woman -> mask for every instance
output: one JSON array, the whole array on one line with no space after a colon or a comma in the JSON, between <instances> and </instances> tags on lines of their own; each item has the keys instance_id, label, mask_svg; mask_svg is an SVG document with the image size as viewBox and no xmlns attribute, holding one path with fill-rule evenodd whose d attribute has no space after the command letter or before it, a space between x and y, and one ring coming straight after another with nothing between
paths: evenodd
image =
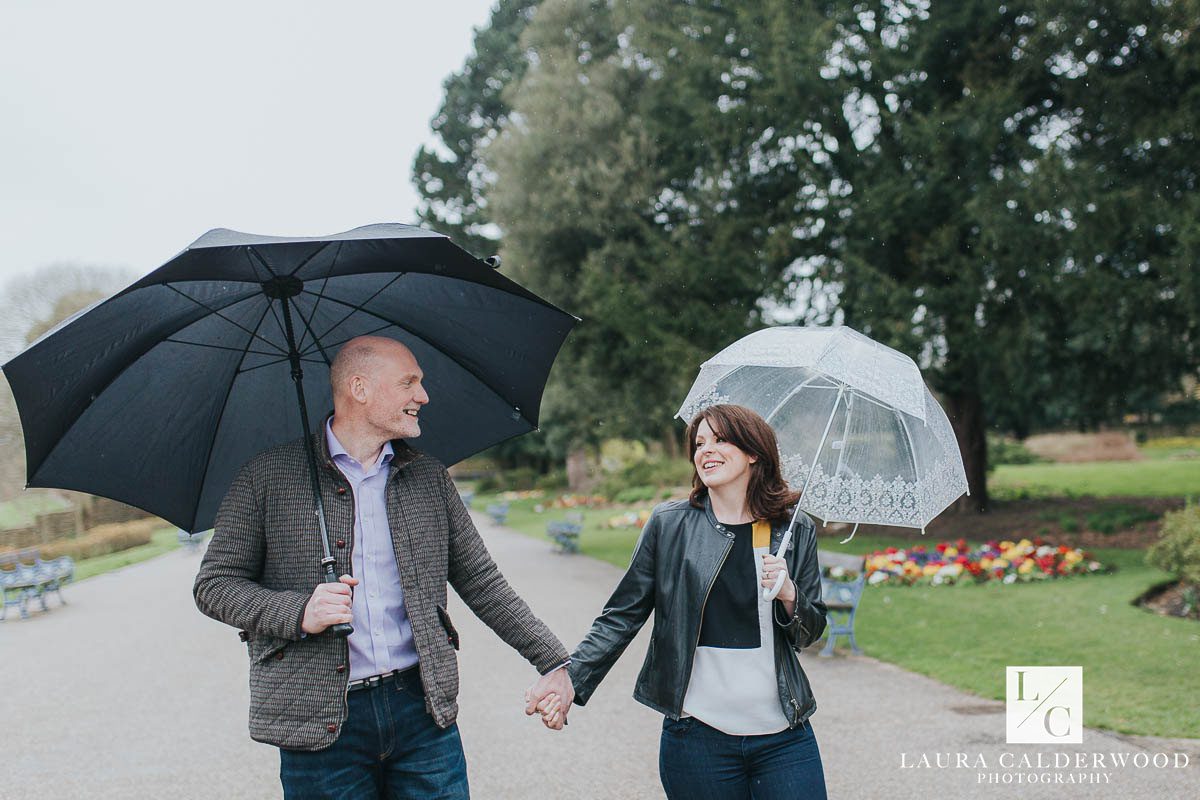
<instances>
[{"instance_id":1,"label":"woman","mask_svg":"<svg viewBox=\"0 0 1200 800\"><path fill-rule=\"evenodd\" d=\"M635 699L665 714L660 745L660 775L668 798L825 798L826 794L819 751L808 719L816 704L795 653L820 637L826 625L826 609L821 600L814 525L801 513L788 554L774 556L799 496L783 481L775 434L759 415L739 405L715 405L700 413L688 426L688 447L695 468L690 499L659 504L643 529L628 570L573 656L569 669L577 703L583 706L652 612L656 612L651 643L634 692ZM548 725L558 719L560 700L552 694L537 705ZM776 599L764 602L761 589L773 587L780 573L787 577Z\"/></svg>"}]
</instances>

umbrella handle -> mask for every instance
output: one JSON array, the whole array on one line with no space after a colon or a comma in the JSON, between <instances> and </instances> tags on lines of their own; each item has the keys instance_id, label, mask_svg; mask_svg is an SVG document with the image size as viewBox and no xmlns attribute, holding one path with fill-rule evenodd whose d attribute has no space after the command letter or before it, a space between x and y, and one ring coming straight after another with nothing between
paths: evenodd
<instances>
[{"instance_id":1,"label":"umbrella handle","mask_svg":"<svg viewBox=\"0 0 1200 800\"><path fill-rule=\"evenodd\" d=\"M339 638L345 638L349 636L353 633L354 629L352 625L348 623L338 623L328 627L325 632L329 635ZM334 571L332 564L327 564L323 582L328 583L336 583L340 582Z\"/></svg>"},{"instance_id":2,"label":"umbrella handle","mask_svg":"<svg viewBox=\"0 0 1200 800\"><path fill-rule=\"evenodd\" d=\"M768 601L773 600L780 592L784 584L786 577L783 573L777 577L777 579L773 587L769 589L763 589L763 600Z\"/></svg>"},{"instance_id":3,"label":"umbrella handle","mask_svg":"<svg viewBox=\"0 0 1200 800\"><path fill-rule=\"evenodd\" d=\"M773 587L762 590L762 597L764 601L771 601L778 595L782 588L786 578L785 574L780 574L777 578ZM787 550L792 538L792 530L795 520L794 515L792 523L788 528L781 541L777 554L779 557L783 557Z\"/></svg>"}]
</instances>

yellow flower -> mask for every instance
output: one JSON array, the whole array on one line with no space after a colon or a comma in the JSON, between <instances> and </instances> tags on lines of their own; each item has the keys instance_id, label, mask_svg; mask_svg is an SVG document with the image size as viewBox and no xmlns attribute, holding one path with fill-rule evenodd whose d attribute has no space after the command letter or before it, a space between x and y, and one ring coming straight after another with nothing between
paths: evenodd
<instances>
[{"instance_id":1,"label":"yellow flower","mask_svg":"<svg viewBox=\"0 0 1200 800\"><path fill-rule=\"evenodd\" d=\"M992 567L993 563L993 559L989 557L982 557L979 562L980 567L983 569L988 569Z\"/></svg>"},{"instance_id":2,"label":"yellow flower","mask_svg":"<svg viewBox=\"0 0 1200 800\"><path fill-rule=\"evenodd\" d=\"M941 567L938 565L931 564L927 564L923 570L923 575L927 576L931 576L936 574Z\"/></svg>"},{"instance_id":3,"label":"yellow flower","mask_svg":"<svg viewBox=\"0 0 1200 800\"><path fill-rule=\"evenodd\" d=\"M958 555L958 551L956 547L951 546L946 548L944 552L944 556L948 558L954 557Z\"/></svg>"},{"instance_id":4,"label":"yellow flower","mask_svg":"<svg viewBox=\"0 0 1200 800\"><path fill-rule=\"evenodd\" d=\"M1027 574L1031 572L1034 566L1034 560L1026 558L1017 568L1017 572L1021 574Z\"/></svg>"}]
</instances>

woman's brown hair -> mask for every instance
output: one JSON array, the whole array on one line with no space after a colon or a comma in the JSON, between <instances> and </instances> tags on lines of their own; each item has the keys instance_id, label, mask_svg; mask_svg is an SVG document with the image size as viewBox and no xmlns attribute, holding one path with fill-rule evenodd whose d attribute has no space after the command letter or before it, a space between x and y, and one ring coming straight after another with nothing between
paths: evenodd
<instances>
[{"instance_id":1,"label":"woman's brown hair","mask_svg":"<svg viewBox=\"0 0 1200 800\"><path fill-rule=\"evenodd\" d=\"M799 500L799 493L791 490L783 477L777 440L773 430L759 414L743 406L719 403L702 410L689 424L686 435L689 458L693 465L692 489L689 500L692 506L702 508L708 491L695 468L696 438L697 430L702 421L707 421L714 434L757 459L750 465L750 478L747 491L748 509L755 519L775 521L789 518L793 508Z\"/></svg>"}]
</instances>

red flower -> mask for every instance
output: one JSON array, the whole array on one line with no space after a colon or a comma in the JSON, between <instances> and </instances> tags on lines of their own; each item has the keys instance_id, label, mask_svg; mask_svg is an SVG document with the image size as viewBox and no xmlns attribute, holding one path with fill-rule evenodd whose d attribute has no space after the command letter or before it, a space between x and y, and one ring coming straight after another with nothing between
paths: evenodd
<instances>
[{"instance_id":1,"label":"red flower","mask_svg":"<svg viewBox=\"0 0 1200 800\"><path fill-rule=\"evenodd\" d=\"M943 542L936 545L936 549L939 553L943 553L948 547L947 543Z\"/></svg>"},{"instance_id":2,"label":"red flower","mask_svg":"<svg viewBox=\"0 0 1200 800\"><path fill-rule=\"evenodd\" d=\"M892 546L894 547L887 547L884 552L887 554L894 554L898 552L896 547Z\"/></svg>"}]
</instances>

